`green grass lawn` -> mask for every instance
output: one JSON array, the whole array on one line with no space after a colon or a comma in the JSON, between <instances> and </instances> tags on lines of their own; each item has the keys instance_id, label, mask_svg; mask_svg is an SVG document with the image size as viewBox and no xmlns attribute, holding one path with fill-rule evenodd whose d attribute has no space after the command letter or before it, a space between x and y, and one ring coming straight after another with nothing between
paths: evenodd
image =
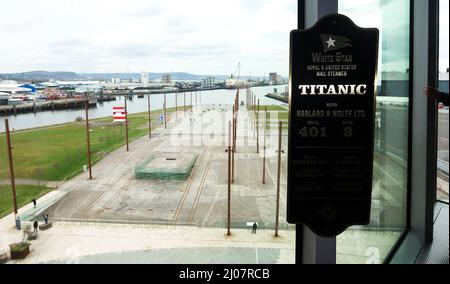
<instances>
[{"instance_id":1,"label":"green grass lawn","mask_svg":"<svg viewBox=\"0 0 450 284\"><path fill-rule=\"evenodd\" d=\"M264 112L266 106L268 111L287 111L287 108L282 106L272 105L260 105L259 110L260 108L260 112ZM255 107L250 107L247 109L252 110L255 108L257 109L257 106Z\"/></svg>"},{"instance_id":2,"label":"green grass lawn","mask_svg":"<svg viewBox=\"0 0 450 284\"><path fill-rule=\"evenodd\" d=\"M279 129L279 125L277 124L269 124L271 125L267 125L267 129ZM287 129L288 129L288 124L287 122L283 122L283 123L282 127L283 131ZM264 127L264 125L262 124L260 124L260 132L263 133Z\"/></svg>"},{"instance_id":3,"label":"green grass lawn","mask_svg":"<svg viewBox=\"0 0 450 284\"><path fill-rule=\"evenodd\" d=\"M272 120L288 120L288 112L286 111L273 111L267 113L267 119ZM264 121L266 118L265 112L264 111L260 111L262 112L259 112L258 117L260 121ZM252 116L250 117L253 117L253 113Z\"/></svg>"},{"instance_id":4,"label":"green grass lawn","mask_svg":"<svg viewBox=\"0 0 450 284\"><path fill-rule=\"evenodd\" d=\"M287 110L283 108L282 110L273 110L267 113L267 118L268 120L272 120L272 122L268 121L267 129L277 129L279 128L278 123L274 122L273 120L279 121L283 121L283 131L287 129L288 129L288 122L289 114ZM266 119L265 112L266 111L260 111L259 114L259 125L260 129L264 129L265 119Z\"/></svg>"},{"instance_id":5,"label":"green grass lawn","mask_svg":"<svg viewBox=\"0 0 450 284\"><path fill-rule=\"evenodd\" d=\"M273 112L268 115L269 119L275 119L284 120L288 120L288 112L286 111L280 111L276 113L273 113ZM262 118L264 119L264 114L262 114Z\"/></svg>"},{"instance_id":6,"label":"green grass lawn","mask_svg":"<svg viewBox=\"0 0 450 284\"><path fill-rule=\"evenodd\" d=\"M87 164L86 133L84 121L57 126L45 127L31 130L17 131L11 134L11 138L13 146L13 153L15 177L20 178L48 180L58 181L70 178L81 172L82 167ZM93 163L97 162L108 153L124 145L125 141L125 124L112 123L112 117L90 120L90 138ZM148 134L148 113L140 113L129 115L129 140L131 141ZM9 177L6 144L6 137L3 133L0 137L0 179L5 179ZM152 114L152 125L155 129L160 126L159 117L161 110L154 110ZM168 108L168 115L175 110Z\"/></svg>"},{"instance_id":7,"label":"green grass lawn","mask_svg":"<svg viewBox=\"0 0 450 284\"><path fill-rule=\"evenodd\" d=\"M17 185L16 188L16 193L18 208L20 208L29 203L31 203L33 198L38 198L51 191L53 189L42 186L37 186L21 185ZM0 218L1 218L13 212L12 194L10 186L6 186L0 185Z\"/></svg>"}]
</instances>

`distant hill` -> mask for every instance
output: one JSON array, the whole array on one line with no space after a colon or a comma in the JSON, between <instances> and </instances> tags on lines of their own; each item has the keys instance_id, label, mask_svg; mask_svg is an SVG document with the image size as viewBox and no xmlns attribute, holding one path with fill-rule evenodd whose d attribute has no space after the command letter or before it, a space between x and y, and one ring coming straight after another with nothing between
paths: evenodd
<instances>
[{"instance_id":1,"label":"distant hill","mask_svg":"<svg viewBox=\"0 0 450 284\"><path fill-rule=\"evenodd\" d=\"M0 74L0 79L3 80L29 81L47 81L51 79L60 80L80 80L84 79L84 77L74 72L64 72L66 71L58 72L36 71L29 72L18 73L4 74Z\"/></svg>"},{"instance_id":2,"label":"distant hill","mask_svg":"<svg viewBox=\"0 0 450 284\"><path fill-rule=\"evenodd\" d=\"M90 80L110 80L114 77L118 77L123 80L136 79L140 79L141 75L140 73L83 73L82 76ZM160 80L164 74L170 74L172 80L189 80L196 81L200 80L209 76L210 75L197 75L188 73L180 72L173 72L171 73L149 73L150 80ZM211 75L218 80L224 80L229 77L222 75Z\"/></svg>"},{"instance_id":3,"label":"distant hill","mask_svg":"<svg viewBox=\"0 0 450 284\"><path fill-rule=\"evenodd\" d=\"M34 71L31 72L0 74L0 80L30 81L36 81L63 80L71 81L72 80L105 80L110 81L114 77L118 77L123 80L136 79L140 79L141 73L80 73L61 71L63 72ZM178 72L169 73L172 80L200 80L207 77L209 75L196 75L188 73ZM160 80L163 74L168 74L166 73L149 73L150 80ZM219 75L211 75L219 81L227 79L229 76Z\"/></svg>"}]
</instances>

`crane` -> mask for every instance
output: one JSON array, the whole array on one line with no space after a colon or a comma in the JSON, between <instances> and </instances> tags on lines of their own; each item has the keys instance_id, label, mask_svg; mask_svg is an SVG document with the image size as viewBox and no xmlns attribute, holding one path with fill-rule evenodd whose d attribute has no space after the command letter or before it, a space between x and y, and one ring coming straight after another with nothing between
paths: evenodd
<instances>
[{"instance_id":1,"label":"crane","mask_svg":"<svg viewBox=\"0 0 450 284\"><path fill-rule=\"evenodd\" d=\"M235 79L233 78L233 74L235 77L237 73L237 75L236 80L239 81L240 75L241 65L239 61L238 64L239 65L237 65L235 70L231 77L231 79Z\"/></svg>"},{"instance_id":2,"label":"crane","mask_svg":"<svg viewBox=\"0 0 450 284\"><path fill-rule=\"evenodd\" d=\"M226 80L226 88L233 89L234 89L240 86L241 85L240 76L241 68L241 64L239 61L238 63L234 72L234 73L231 74L230 79Z\"/></svg>"}]
</instances>

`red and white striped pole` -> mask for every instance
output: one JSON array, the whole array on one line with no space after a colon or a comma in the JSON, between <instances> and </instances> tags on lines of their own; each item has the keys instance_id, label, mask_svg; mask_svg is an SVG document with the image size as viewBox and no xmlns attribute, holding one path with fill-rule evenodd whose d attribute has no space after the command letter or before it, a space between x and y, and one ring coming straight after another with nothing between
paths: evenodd
<instances>
[{"instance_id":1,"label":"red and white striped pole","mask_svg":"<svg viewBox=\"0 0 450 284\"><path fill-rule=\"evenodd\" d=\"M125 118L126 134L126 139L127 153L129 150L129 144L128 127L128 122L127 105L127 98L125 95Z\"/></svg>"}]
</instances>

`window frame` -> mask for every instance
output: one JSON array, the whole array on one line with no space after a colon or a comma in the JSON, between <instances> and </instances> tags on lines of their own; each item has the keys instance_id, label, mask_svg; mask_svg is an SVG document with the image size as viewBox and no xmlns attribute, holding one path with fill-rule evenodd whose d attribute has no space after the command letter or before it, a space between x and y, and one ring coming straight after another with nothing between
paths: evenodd
<instances>
[{"instance_id":1,"label":"window frame","mask_svg":"<svg viewBox=\"0 0 450 284\"><path fill-rule=\"evenodd\" d=\"M406 227L382 263L403 262L407 261L406 256L414 251L410 246L418 247L422 245L424 241L429 242L433 241L433 212L436 201L437 137L437 111L436 102L430 98L426 99L425 114L418 112L415 103L419 104L424 102L421 98L423 91L417 88L425 77L425 84L437 87L438 79L439 23L439 0L422 1L410 0L409 45L409 98L408 121L408 153L406 207ZM298 0L298 29L305 28L306 22L314 16L320 18L325 13L338 12L338 0ZM304 237L303 232L303 225L296 225L296 264L302 263ZM421 145L413 138L421 131L414 128L419 124L426 132L426 145ZM425 150L425 165L420 165L419 161L424 157L419 157L419 151L413 152L418 147ZM419 72L413 72L424 59L428 62L428 68ZM425 33L428 37L428 42L420 46L416 43ZM306 5L312 6L316 5L312 11L316 14L311 17L311 9L307 10ZM428 15L423 15L422 5L427 5ZM428 49L425 54L416 55L423 48ZM420 23L425 24L424 31L417 28ZM420 175L412 178L412 174L419 171ZM426 122L421 124L421 119L426 119ZM425 184L425 188L420 188L420 184ZM415 60L420 61L415 66ZM414 208L414 216L411 214ZM415 97L419 99L416 103ZM419 15L418 20L415 16Z\"/></svg>"}]
</instances>

